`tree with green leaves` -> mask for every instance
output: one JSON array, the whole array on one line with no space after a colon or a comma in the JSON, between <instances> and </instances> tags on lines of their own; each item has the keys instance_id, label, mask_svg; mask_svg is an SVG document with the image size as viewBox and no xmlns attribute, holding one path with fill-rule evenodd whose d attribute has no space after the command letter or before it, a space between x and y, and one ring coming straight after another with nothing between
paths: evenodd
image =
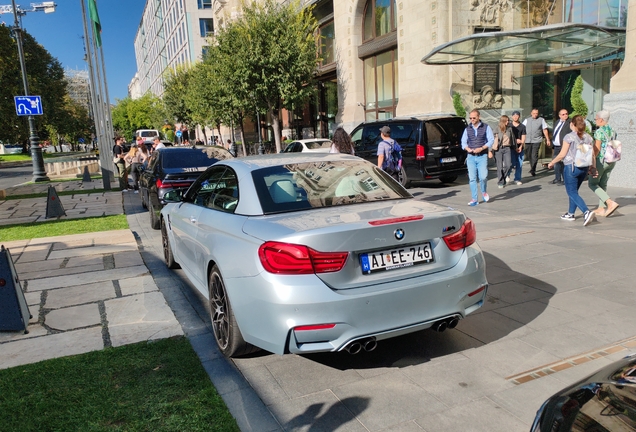
<instances>
[{"instance_id":1,"label":"tree with green leaves","mask_svg":"<svg viewBox=\"0 0 636 432\"><path fill-rule=\"evenodd\" d=\"M243 110L250 105L261 114L270 113L277 151L281 151L280 112L281 107L289 109L304 104L315 91L314 76L318 63L315 34L317 27L317 22L310 7L303 7L299 0L292 0L282 5L274 0L265 0L261 2L242 2L242 15L220 30L216 39L223 63L219 68L224 83L232 92L236 105L231 102L227 105Z\"/></svg>"},{"instance_id":2,"label":"tree with green leaves","mask_svg":"<svg viewBox=\"0 0 636 432\"><path fill-rule=\"evenodd\" d=\"M569 117L573 117L576 115L582 115L585 119L588 114L588 107L584 100L582 96L583 90L583 78L579 75L575 80L572 90L570 99L573 110Z\"/></svg>"},{"instance_id":3,"label":"tree with green leaves","mask_svg":"<svg viewBox=\"0 0 636 432\"><path fill-rule=\"evenodd\" d=\"M43 115L35 117L40 138L45 138L49 135L43 125L48 124L60 130L67 119L67 113L64 109L63 99L67 92L67 84L62 66L59 61L55 58L26 31L22 31L23 44L29 91L32 95L40 95L42 99ZM26 142L29 136L29 128L26 118L16 116L13 96L24 95L24 91L16 42L10 35L10 28L6 26L0 26L0 140L7 142Z\"/></svg>"},{"instance_id":4,"label":"tree with green leaves","mask_svg":"<svg viewBox=\"0 0 636 432\"><path fill-rule=\"evenodd\" d=\"M186 95L188 91L193 73L192 67L188 65L179 65L175 70L168 68L164 75L164 92L162 98L164 108L169 120L189 126L194 125L191 110L186 101Z\"/></svg>"},{"instance_id":5,"label":"tree with green leaves","mask_svg":"<svg viewBox=\"0 0 636 432\"><path fill-rule=\"evenodd\" d=\"M159 130L164 123L166 114L161 100L150 93L147 93L140 98L134 100L129 97L119 100L111 112L113 121L113 126L116 133L121 135L130 140L134 138L135 131L139 129L155 129Z\"/></svg>"}]
</instances>

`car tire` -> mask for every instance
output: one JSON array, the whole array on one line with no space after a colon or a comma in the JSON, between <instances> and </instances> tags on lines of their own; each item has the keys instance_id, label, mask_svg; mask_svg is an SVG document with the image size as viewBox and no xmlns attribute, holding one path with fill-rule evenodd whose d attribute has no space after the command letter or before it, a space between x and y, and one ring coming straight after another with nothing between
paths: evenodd
<instances>
[{"instance_id":1,"label":"car tire","mask_svg":"<svg viewBox=\"0 0 636 432\"><path fill-rule=\"evenodd\" d=\"M221 352L227 357L237 357L247 355L259 350L260 349L246 342L242 336L238 326L229 301L223 280L218 267L215 265L211 270L209 275L208 282L209 294L208 305L214 337Z\"/></svg>"},{"instance_id":2,"label":"car tire","mask_svg":"<svg viewBox=\"0 0 636 432\"><path fill-rule=\"evenodd\" d=\"M150 225L152 229L159 230L160 228L160 222L156 214L154 207L150 201L148 204L149 215L150 221Z\"/></svg>"},{"instance_id":3,"label":"car tire","mask_svg":"<svg viewBox=\"0 0 636 432\"><path fill-rule=\"evenodd\" d=\"M398 180L402 185L405 188L409 188L411 185L411 181L409 180L405 170L403 166L401 168L400 166L400 171L398 174Z\"/></svg>"},{"instance_id":4,"label":"car tire","mask_svg":"<svg viewBox=\"0 0 636 432\"><path fill-rule=\"evenodd\" d=\"M140 194L142 208L146 210L148 209L148 206L145 199L144 198L145 195L142 189L140 187Z\"/></svg>"},{"instance_id":5,"label":"car tire","mask_svg":"<svg viewBox=\"0 0 636 432\"><path fill-rule=\"evenodd\" d=\"M175 260L171 248L170 242L167 231L166 222L162 217L161 222L162 246L163 250L164 258L166 264L169 269L177 269L181 267Z\"/></svg>"},{"instance_id":6,"label":"car tire","mask_svg":"<svg viewBox=\"0 0 636 432\"><path fill-rule=\"evenodd\" d=\"M455 181L458 177L457 175L450 175L446 176L442 176L438 179L443 183L451 183Z\"/></svg>"}]
</instances>

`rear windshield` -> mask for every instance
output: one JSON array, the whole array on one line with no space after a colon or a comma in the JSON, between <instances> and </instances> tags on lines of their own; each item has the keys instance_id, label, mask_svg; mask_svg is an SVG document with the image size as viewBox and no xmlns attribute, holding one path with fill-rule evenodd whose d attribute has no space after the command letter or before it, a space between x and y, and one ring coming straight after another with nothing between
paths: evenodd
<instances>
[{"instance_id":1,"label":"rear windshield","mask_svg":"<svg viewBox=\"0 0 636 432\"><path fill-rule=\"evenodd\" d=\"M431 120L426 122L426 129L429 145L433 145L451 143L451 144L460 142L462 134L466 127L465 123L459 118L454 118L450 119L445 119Z\"/></svg>"},{"instance_id":2,"label":"rear windshield","mask_svg":"<svg viewBox=\"0 0 636 432\"><path fill-rule=\"evenodd\" d=\"M162 157L162 166L164 169L187 168L198 168L202 171L219 160L211 156L203 149L179 149L174 151L164 151Z\"/></svg>"},{"instance_id":3,"label":"rear windshield","mask_svg":"<svg viewBox=\"0 0 636 432\"><path fill-rule=\"evenodd\" d=\"M139 136L146 138L147 137L151 137L158 136L158 135L157 131L153 131L150 130L146 131L141 131Z\"/></svg>"},{"instance_id":4,"label":"rear windshield","mask_svg":"<svg viewBox=\"0 0 636 432\"><path fill-rule=\"evenodd\" d=\"M264 168L252 172L253 179L263 210L265 214L320 208L351 204L389 200L412 197L411 195L389 176L374 165L363 160L349 161L331 161L309 162Z\"/></svg>"},{"instance_id":5,"label":"rear windshield","mask_svg":"<svg viewBox=\"0 0 636 432\"><path fill-rule=\"evenodd\" d=\"M331 147L331 141L309 141L311 142L306 142L305 144L308 149L312 149L329 148Z\"/></svg>"}]
</instances>

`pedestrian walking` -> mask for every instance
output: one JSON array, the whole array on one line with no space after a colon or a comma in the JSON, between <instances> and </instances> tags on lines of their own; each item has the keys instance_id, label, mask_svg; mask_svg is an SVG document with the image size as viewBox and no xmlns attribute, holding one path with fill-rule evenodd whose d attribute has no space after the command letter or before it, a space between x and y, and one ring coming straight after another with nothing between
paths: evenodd
<instances>
[{"instance_id":1,"label":"pedestrian walking","mask_svg":"<svg viewBox=\"0 0 636 432\"><path fill-rule=\"evenodd\" d=\"M589 210L583 199L579 194L579 189L586 177L590 174L595 175L596 171L593 165L587 166L579 166L574 162L577 158L577 150L584 146L589 146L591 151L593 141L591 136L585 132L586 126L584 117L577 115L572 118L571 125L572 132L566 135L561 146L561 150L557 157L548 164L548 168L551 168L560 161L564 161L564 179L565 187L569 200L569 207L567 212L561 216L561 219L568 221L574 221L577 206L584 214L584 226L586 226L595 219L595 213Z\"/></svg>"},{"instance_id":2,"label":"pedestrian walking","mask_svg":"<svg viewBox=\"0 0 636 432\"><path fill-rule=\"evenodd\" d=\"M461 140L461 147L468 153L466 162L467 166L472 199L467 205L474 206L478 205L478 181L482 196L484 202L488 202L490 198L487 192L488 159L487 154L487 150L491 148L494 142L494 135L492 129L487 125L480 121L480 115L479 111L475 109L470 112L469 117L470 123L464 131Z\"/></svg>"},{"instance_id":3,"label":"pedestrian walking","mask_svg":"<svg viewBox=\"0 0 636 432\"><path fill-rule=\"evenodd\" d=\"M595 117L595 121L598 128L594 135L594 140L595 166L598 173L596 177L590 176L588 180L588 185L593 192L599 197L599 205L595 212L598 216L609 217L620 205L612 200L607 193L607 184L611 173L615 166L616 162L607 162L605 159L606 148L609 141L616 138L616 133L608 123L610 116L609 110L600 110Z\"/></svg>"},{"instance_id":4,"label":"pedestrian walking","mask_svg":"<svg viewBox=\"0 0 636 432\"><path fill-rule=\"evenodd\" d=\"M515 138L516 146L511 149L511 168L507 175L507 183L511 182L510 176L513 168L515 172L514 177L514 182L518 185L522 184L521 177L522 179L522 167L524 159L525 151L526 129L525 125L520 122L520 112L515 110L512 114L512 128Z\"/></svg>"},{"instance_id":5,"label":"pedestrian walking","mask_svg":"<svg viewBox=\"0 0 636 432\"><path fill-rule=\"evenodd\" d=\"M553 147L553 160L557 157L561 150L561 144L567 134L571 132L569 115L567 109L561 109L559 112L559 120L555 126L553 132L553 137L552 141ZM554 167L555 178L550 183L552 184L563 185L563 173L564 167L563 162L557 162Z\"/></svg>"},{"instance_id":6,"label":"pedestrian walking","mask_svg":"<svg viewBox=\"0 0 636 432\"><path fill-rule=\"evenodd\" d=\"M341 127L339 127L334 131L330 153L342 153L354 155L354 146L349 134Z\"/></svg>"},{"instance_id":7,"label":"pedestrian walking","mask_svg":"<svg viewBox=\"0 0 636 432\"><path fill-rule=\"evenodd\" d=\"M498 131L495 137L492 148L488 153L489 159L494 156L497 167L497 174L498 188L502 188L506 185L507 179L507 175L511 168L511 153L513 146L516 151L516 140L510 124L509 117L506 115L501 115L498 127Z\"/></svg>"},{"instance_id":8,"label":"pedestrian walking","mask_svg":"<svg viewBox=\"0 0 636 432\"><path fill-rule=\"evenodd\" d=\"M115 145L113 148L113 152L114 156L113 161L117 170L118 174L119 183L121 191L126 192L128 189L128 180L126 168L124 159L126 154L124 149L123 144L125 140L122 136L117 136L115 139Z\"/></svg>"},{"instance_id":9,"label":"pedestrian walking","mask_svg":"<svg viewBox=\"0 0 636 432\"><path fill-rule=\"evenodd\" d=\"M530 162L530 175L535 177L539 151L544 136L547 144L545 145L550 145L548 126L543 117L539 117L539 112L537 108L533 108L531 112L531 116L524 120L523 123L525 125L527 134L526 145L528 155Z\"/></svg>"},{"instance_id":10,"label":"pedestrian walking","mask_svg":"<svg viewBox=\"0 0 636 432\"><path fill-rule=\"evenodd\" d=\"M393 177L396 181L400 182L400 176L402 160L401 146L391 138L391 130L389 126L383 126L380 130L381 140L378 145L377 153L378 159L377 166Z\"/></svg>"},{"instance_id":11,"label":"pedestrian walking","mask_svg":"<svg viewBox=\"0 0 636 432\"><path fill-rule=\"evenodd\" d=\"M141 167L147 158L147 152L145 153L140 149L136 143L133 143L130 150L126 156L125 159L129 166L129 171L133 181L133 185L134 193L139 193L139 178L141 171Z\"/></svg>"}]
</instances>

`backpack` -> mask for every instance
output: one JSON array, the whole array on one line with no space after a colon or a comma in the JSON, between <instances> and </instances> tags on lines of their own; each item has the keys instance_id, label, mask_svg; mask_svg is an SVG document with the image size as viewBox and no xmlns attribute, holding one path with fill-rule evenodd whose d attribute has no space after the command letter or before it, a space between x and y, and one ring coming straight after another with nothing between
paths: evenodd
<instances>
[{"instance_id":1,"label":"backpack","mask_svg":"<svg viewBox=\"0 0 636 432\"><path fill-rule=\"evenodd\" d=\"M620 141L616 139L616 132L614 132L612 137L608 136L605 130L601 130L606 137L605 150L603 161L607 163L613 163L618 161L621 159L622 151L622 145Z\"/></svg>"},{"instance_id":2,"label":"backpack","mask_svg":"<svg viewBox=\"0 0 636 432\"><path fill-rule=\"evenodd\" d=\"M574 164L576 167L583 168L591 166L593 162L593 154L594 156L593 146L588 144L581 143L577 145L575 155Z\"/></svg>"},{"instance_id":3,"label":"backpack","mask_svg":"<svg viewBox=\"0 0 636 432\"><path fill-rule=\"evenodd\" d=\"M391 145L391 150L389 156L386 162L385 170L390 173L399 172L401 167L402 156L401 151L401 146L395 142L392 144L386 141L381 141Z\"/></svg>"}]
</instances>

